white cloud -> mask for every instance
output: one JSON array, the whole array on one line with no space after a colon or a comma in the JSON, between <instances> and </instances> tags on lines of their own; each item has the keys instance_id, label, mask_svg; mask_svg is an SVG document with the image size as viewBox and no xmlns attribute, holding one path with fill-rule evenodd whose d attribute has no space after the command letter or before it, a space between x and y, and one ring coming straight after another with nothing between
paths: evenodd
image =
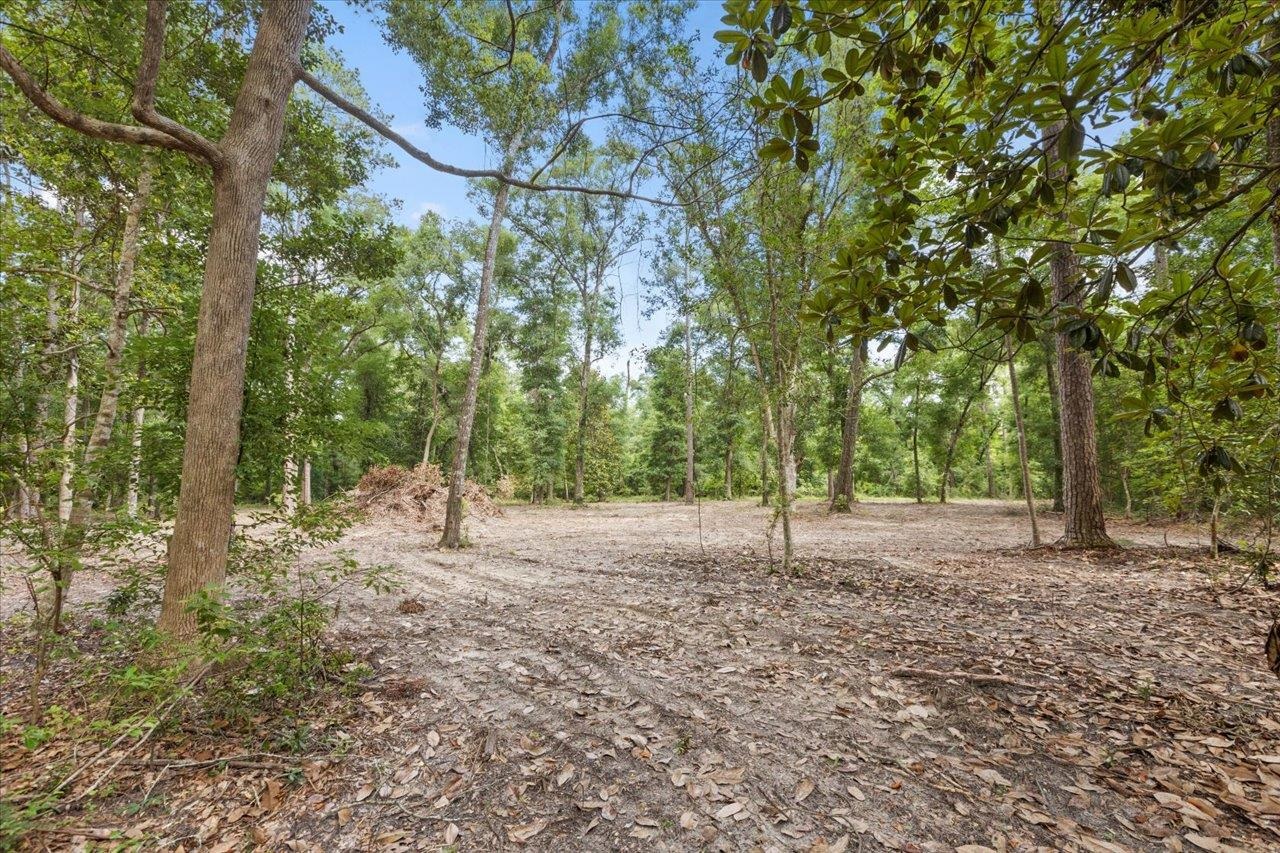
<instances>
[{"instance_id":1,"label":"white cloud","mask_svg":"<svg viewBox=\"0 0 1280 853\"><path fill-rule=\"evenodd\" d=\"M429 213L435 213L442 217L447 217L447 211L444 205L433 201L425 201L420 203L411 209L407 208L403 209L401 216L402 221L408 225L417 225L421 219Z\"/></svg>"}]
</instances>

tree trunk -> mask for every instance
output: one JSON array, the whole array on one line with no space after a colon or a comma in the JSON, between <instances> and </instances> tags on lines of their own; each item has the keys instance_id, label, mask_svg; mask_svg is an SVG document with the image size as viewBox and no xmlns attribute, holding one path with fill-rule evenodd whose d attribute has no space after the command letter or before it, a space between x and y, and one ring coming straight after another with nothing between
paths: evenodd
<instances>
[{"instance_id":1,"label":"tree trunk","mask_svg":"<svg viewBox=\"0 0 1280 853\"><path fill-rule=\"evenodd\" d=\"M312 469L310 457L305 457L302 462L301 477L300 502L302 506L310 506L312 503L312 484L311 479Z\"/></svg>"},{"instance_id":2,"label":"tree trunk","mask_svg":"<svg viewBox=\"0 0 1280 853\"><path fill-rule=\"evenodd\" d=\"M784 540L783 573L791 573L793 566L793 544L791 524L791 517L796 487L796 465L794 453L795 430L794 423L794 404L785 399L780 401L777 422L777 445L779 468L779 490L778 509L782 521Z\"/></svg>"},{"instance_id":3,"label":"tree trunk","mask_svg":"<svg viewBox=\"0 0 1280 853\"><path fill-rule=\"evenodd\" d=\"M760 462L761 506L768 506L770 501L768 448L772 426L771 412L766 401L762 408L762 420Z\"/></svg>"},{"instance_id":4,"label":"tree trunk","mask_svg":"<svg viewBox=\"0 0 1280 853\"><path fill-rule=\"evenodd\" d=\"M1054 367L1055 353L1053 344L1046 342L1046 378L1052 422L1052 441L1054 453L1053 464L1053 495L1052 512L1064 512L1063 495L1063 474L1061 432L1060 397L1057 373Z\"/></svg>"},{"instance_id":5,"label":"tree trunk","mask_svg":"<svg viewBox=\"0 0 1280 853\"><path fill-rule=\"evenodd\" d=\"M294 347L294 317L291 309L286 319L287 328L284 361L285 428L284 432L285 452L282 469L281 498L281 509L284 515L292 517L297 513L297 493L298 463L294 448L296 437L293 430L294 394L294 371L293 367ZM292 284L295 289L299 286L299 278L295 271L292 277Z\"/></svg>"},{"instance_id":6,"label":"tree trunk","mask_svg":"<svg viewBox=\"0 0 1280 853\"><path fill-rule=\"evenodd\" d=\"M1055 343L1059 390L1060 442L1062 448L1064 532L1060 544L1065 547L1114 547L1106 532L1098 463L1091 363L1087 354L1072 347L1065 332L1055 334ZM1083 305L1078 259L1071 247L1064 243L1057 246L1050 263L1056 305L1079 307Z\"/></svg>"},{"instance_id":7,"label":"tree trunk","mask_svg":"<svg viewBox=\"0 0 1280 853\"><path fill-rule=\"evenodd\" d=\"M65 527L71 520L74 504L74 492L73 483L76 465L76 441L79 398L79 373L80 353L78 341L72 341L69 347L61 437L62 451L60 466L58 509L59 522ZM72 279L70 296L65 321L71 335L77 334L81 301L81 287L78 279ZM75 231L78 236L85 227L85 211L79 208L75 213L76 221ZM80 262L78 257L71 265L73 273L78 274L80 270Z\"/></svg>"},{"instance_id":8,"label":"tree trunk","mask_svg":"<svg viewBox=\"0 0 1280 853\"><path fill-rule=\"evenodd\" d=\"M152 189L153 165L151 155L145 155L134 195L127 209L111 309L111 323L107 338L107 351L103 363L104 381L103 391L98 410L84 454L84 468L90 475L98 454L110 441L122 387L121 366L123 360L130 300L136 262L139 252L141 221Z\"/></svg>"},{"instance_id":9,"label":"tree trunk","mask_svg":"<svg viewBox=\"0 0 1280 853\"><path fill-rule=\"evenodd\" d=\"M940 503L947 503L947 491L953 468L955 452L957 448L959 439L967 422L967 417L974 401L982 395L998 361L993 361L990 368L980 374L980 382L973 395L966 398L951 434L940 479L939 490Z\"/></svg>"},{"instance_id":10,"label":"tree trunk","mask_svg":"<svg viewBox=\"0 0 1280 853\"><path fill-rule=\"evenodd\" d=\"M1132 496L1130 488L1130 469L1128 465L1124 465L1121 469L1121 478L1125 499L1124 518L1129 520L1132 516Z\"/></svg>"},{"instance_id":11,"label":"tree trunk","mask_svg":"<svg viewBox=\"0 0 1280 853\"><path fill-rule=\"evenodd\" d=\"M477 404L478 389L483 366L489 321L492 283L496 266L498 245L509 194L509 185L501 182L495 194L482 270L474 324L471 358L464 394L459 413L457 433L451 468L444 529L440 543L441 548L460 548L463 508L462 501L471 435ZM518 140L513 140L508 149L503 171L510 171L511 162L519 147Z\"/></svg>"},{"instance_id":12,"label":"tree trunk","mask_svg":"<svg viewBox=\"0 0 1280 853\"><path fill-rule=\"evenodd\" d=\"M921 477L918 443L920 395L920 381L917 377L915 392L913 399L912 444L915 496L917 505L923 503L923 491Z\"/></svg>"},{"instance_id":13,"label":"tree trunk","mask_svg":"<svg viewBox=\"0 0 1280 853\"><path fill-rule=\"evenodd\" d=\"M684 392L685 414L685 471L683 499L686 504L693 504L695 500L695 457L694 434L694 376L692 342L692 321L686 305L685 318L685 387Z\"/></svg>"},{"instance_id":14,"label":"tree trunk","mask_svg":"<svg viewBox=\"0 0 1280 853\"><path fill-rule=\"evenodd\" d=\"M588 402L590 387L590 375L592 359L594 299L587 301L584 291L583 310L584 333L583 356L580 371L578 433L576 438L574 480L574 502L581 505L584 501L585 459L586 432L588 423ZM596 276L595 293L598 296L603 276L603 270Z\"/></svg>"},{"instance_id":15,"label":"tree trunk","mask_svg":"<svg viewBox=\"0 0 1280 853\"><path fill-rule=\"evenodd\" d=\"M142 405L136 405L132 412L131 450L126 495L126 511L129 518L138 518L140 480L142 459L143 433L146 408ZM145 362L140 358L137 371L137 378L139 385L145 377ZM139 337L145 336L148 323L146 315L142 316L138 330Z\"/></svg>"},{"instance_id":16,"label":"tree trunk","mask_svg":"<svg viewBox=\"0 0 1280 853\"><path fill-rule=\"evenodd\" d=\"M1019 461L1022 489L1027 505L1031 531L1031 547L1039 547L1041 542L1029 463L1027 435L1023 415L1013 348L1011 338L1006 336L1005 340L1007 360L1010 378L1011 399L1014 411L1018 441Z\"/></svg>"},{"instance_id":17,"label":"tree trunk","mask_svg":"<svg viewBox=\"0 0 1280 853\"><path fill-rule=\"evenodd\" d=\"M190 637L196 630L195 616L187 608L190 597L204 588L221 589L225 579L229 532L234 516L234 494L248 337L256 273L263 204L270 176L280 148L286 106L311 13L311 0L266 4L222 146L224 161L214 170L212 223L208 244L192 368L180 489L158 629L173 638Z\"/></svg>"},{"instance_id":18,"label":"tree trunk","mask_svg":"<svg viewBox=\"0 0 1280 853\"><path fill-rule=\"evenodd\" d=\"M855 340L848 376L842 424L841 453L835 477L831 510L837 512L849 512L856 499L854 470L859 432L866 344L864 340Z\"/></svg>"},{"instance_id":19,"label":"tree trunk","mask_svg":"<svg viewBox=\"0 0 1280 853\"><path fill-rule=\"evenodd\" d=\"M725 411L730 419L728 432L726 436L726 444L724 470L724 494L726 500L732 501L734 496L733 487L733 470L734 440L736 432L736 397L734 393L736 369L736 329L729 337L728 344L726 382L726 402Z\"/></svg>"}]
</instances>

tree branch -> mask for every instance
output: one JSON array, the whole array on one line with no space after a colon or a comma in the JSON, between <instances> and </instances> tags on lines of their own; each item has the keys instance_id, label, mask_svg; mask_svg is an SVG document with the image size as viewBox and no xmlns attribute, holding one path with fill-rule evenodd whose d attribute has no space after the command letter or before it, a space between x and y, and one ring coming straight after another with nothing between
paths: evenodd
<instances>
[{"instance_id":1,"label":"tree branch","mask_svg":"<svg viewBox=\"0 0 1280 853\"><path fill-rule=\"evenodd\" d=\"M328 102L357 119L400 148L412 157L439 172L466 178L484 178L496 180L516 188L540 192L571 192L636 200L666 207L680 207L680 203L640 195L629 191L610 188L555 184L540 184L514 177L500 170L463 168L439 161L426 151L417 147L378 118L330 88L309 72L300 68L299 79Z\"/></svg>"},{"instance_id":2,"label":"tree branch","mask_svg":"<svg viewBox=\"0 0 1280 853\"><path fill-rule=\"evenodd\" d=\"M178 140L192 153L206 160L212 165L219 165L223 155L220 148L202 135L171 119L158 113L155 107L155 90L164 48L166 21L167 0L148 0L141 59L138 70L130 111L137 120Z\"/></svg>"},{"instance_id":3,"label":"tree branch","mask_svg":"<svg viewBox=\"0 0 1280 853\"><path fill-rule=\"evenodd\" d=\"M192 151L186 143L157 129L108 122L86 115L68 107L40 87L12 53L0 44L0 65L32 104L56 122L86 135L110 141L139 145L145 145L188 153Z\"/></svg>"}]
</instances>

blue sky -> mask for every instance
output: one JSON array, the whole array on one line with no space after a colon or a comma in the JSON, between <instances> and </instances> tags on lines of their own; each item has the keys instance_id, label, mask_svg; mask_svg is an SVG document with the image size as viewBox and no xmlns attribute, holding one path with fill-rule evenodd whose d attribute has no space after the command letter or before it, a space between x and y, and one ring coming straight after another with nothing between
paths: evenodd
<instances>
[{"instance_id":1,"label":"blue sky","mask_svg":"<svg viewBox=\"0 0 1280 853\"><path fill-rule=\"evenodd\" d=\"M343 2L328 0L325 5L344 30L327 41L342 53L347 65L357 71L371 100L383 113L393 116L392 127L412 142L445 162L466 167L493 167L492 155L482 140L464 134L453 127L427 128L422 121L424 110L420 73L410 58L387 47L373 14ZM397 217L403 224L414 225L425 212L434 211L447 219L479 219L474 203L468 198L468 180L435 172L391 146L387 150L397 159L398 167L379 170L367 184L369 190L399 205ZM642 315L643 303L639 281L645 263L640 250L626 257L615 274L614 285L622 292L621 346L597 366L606 374L622 373L630 350L655 343L668 319L662 312L647 320ZM716 47L710 35L721 27L719 19L723 12L718 0L700 0L689 17L689 29L698 31L701 51L706 59L712 59Z\"/></svg>"}]
</instances>

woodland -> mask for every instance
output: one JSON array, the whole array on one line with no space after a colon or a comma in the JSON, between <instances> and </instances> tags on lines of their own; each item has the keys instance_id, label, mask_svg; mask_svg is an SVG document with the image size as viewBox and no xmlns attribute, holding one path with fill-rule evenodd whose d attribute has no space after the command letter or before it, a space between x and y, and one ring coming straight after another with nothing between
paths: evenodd
<instances>
[{"instance_id":1,"label":"woodland","mask_svg":"<svg viewBox=\"0 0 1280 853\"><path fill-rule=\"evenodd\" d=\"M1268 0L546 0L1 0L0 37L0 850L278 850L1247 851L1280 846L1280 610L1273 539L1280 506L1280 10ZM411 214L374 184L390 170L463 185L476 215ZM415 115L391 114L361 74L387 56L412 63ZM378 43L352 46L344 21L374 26Z\"/></svg>"}]
</instances>

